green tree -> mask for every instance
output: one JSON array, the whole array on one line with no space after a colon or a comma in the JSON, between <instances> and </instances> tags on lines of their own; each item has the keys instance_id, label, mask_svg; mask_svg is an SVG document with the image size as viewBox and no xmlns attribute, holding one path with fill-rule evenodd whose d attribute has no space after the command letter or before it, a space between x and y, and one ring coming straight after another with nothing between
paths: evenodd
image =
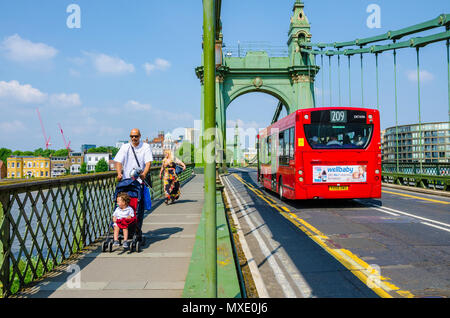
<instances>
[{"instance_id":1,"label":"green tree","mask_svg":"<svg viewBox=\"0 0 450 318\"><path fill-rule=\"evenodd\" d=\"M108 171L108 164L104 158L103 158L99 160L95 167L95 172L104 172Z\"/></svg>"},{"instance_id":2,"label":"green tree","mask_svg":"<svg viewBox=\"0 0 450 318\"><path fill-rule=\"evenodd\" d=\"M54 157L67 157L68 155L68 150L66 149L62 149L55 151L53 154Z\"/></svg>"},{"instance_id":3,"label":"green tree","mask_svg":"<svg viewBox=\"0 0 450 318\"><path fill-rule=\"evenodd\" d=\"M55 153L55 150L47 149L43 151L43 156L48 158L49 157Z\"/></svg>"},{"instance_id":4,"label":"green tree","mask_svg":"<svg viewBox=\"0 0 450 318\"><path fill-rule=\"evenodd\" d=\"M39 156L44 156L44 150L41 148L37 148L39 149L35 149L34 152L34 156L41 157Z\"/></svg>"},{"instance_id":5,"label":"green tree","mask_svg":"<svg viewBox=\"0 0 450 318\"><path fill-rule=\"evenodd\" d=\"M82 174L86 174L87 172L87 166L86 162L83 162L80 167L80 173Z\"/></svg>"},{"instance_id":6,"label":"green tree","mask_svg":"<svg viewBox=\"0 0 450 318\"><path fill-rule=\"evenodd\" d=\"M88 149L87 153L111 153L112 157L116 157L115 156L119 150L118 148L111 146L99 146L101 147L92 148Z\"/></svg>"},{"instance_id":7,"label":"green tree","mask_svg":"<svg viewBox=\"0 0 450 318\"><path fill-rule=\"evenodd\" d=\"M6 165L6 160L10 155L11 157L12 151L12 150L5 148L0 148L0 160L2 160Z\"/></svg>"},{"instance_id":8,"label":"green tree","mask_svg":"<svg viewBox=\"0 0 450 318\"><path fill-rule=\"evenodd\" d=\"M109 151L110 152L111 152L113 158L114 158L119 150L119 148L114 147L110 146L108 147L107 147Z\"/></svg>"}]
</instances>

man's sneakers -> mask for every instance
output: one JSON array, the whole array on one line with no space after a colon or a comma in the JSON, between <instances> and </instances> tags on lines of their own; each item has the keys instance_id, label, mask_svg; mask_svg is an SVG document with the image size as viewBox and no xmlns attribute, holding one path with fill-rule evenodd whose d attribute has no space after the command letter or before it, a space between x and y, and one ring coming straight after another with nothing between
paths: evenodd
<instances>
[{"instance_id":1,"label":"man's sneakers","mask_svg":"<svg viewBox=\"0 0 450 318\"><path fill-rule=\"evenodd\" d=\"M119 241L114 241L113 246L113 247L117 247L121 245L120 244Z\"/></svg>"},{"instance_id":2,"label":"man's sneakers","mask_svg":"<svg viewBox=\"0 0 450 318\"><path fill-rule=\"evenodd\" d=\"M129 247L128 241L124 241L123 243L123 247L124 249L128 249Z\"/></svg>"}]
</instances>

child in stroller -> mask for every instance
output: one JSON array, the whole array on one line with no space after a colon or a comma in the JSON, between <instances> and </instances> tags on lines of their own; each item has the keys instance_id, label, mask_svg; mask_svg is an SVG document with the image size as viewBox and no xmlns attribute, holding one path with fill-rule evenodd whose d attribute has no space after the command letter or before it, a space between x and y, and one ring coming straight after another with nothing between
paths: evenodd
<instances>
[{"instance_id":1,"label":"child in stroller","mask_svg":"<svg viewBox=\"0 0 450 318\"><path fill-rule=\"evenodd\" d=\"M143 189L141 184L135 179L130 178L128 179L124 179L117 184L114 199L117 204L115 209L118 213L113 215L113 219L110 225L106 239L103 243L102 250L112 252L114 246L120 245L123 238L124 242L123 248L130 248L131 252L136 251L140 252L140 247L145 243L145 239L142 235L141 229L143 218ZM131 211L125 212L126 208L121 210L120 202L124 196L122 193L126 194L129 198L128 208L133 209L133 216L127 220L127 218ZM127 239L133 237L129 245ZM117 211L118 207L121 211ZM120 235L121 232L124 235Z\"/></svg>"},{"instance_id":2,"label":"child in stroller","mask_svg":"<svg viewBox=\"0 0 450 318\"><path fill-rule=\"evenodd\" d=\"M135 213L133 208L129 206L130 202L130 198L126 192L122 192L117 195L117 207L113 214L114 237L114 241L113 246L117 247L120 245L118 241L120 228L123 232L123 237L124 241L123 246L124 249L128 249L128 227L133 226L136 221Z\"/></svg>"}]
</instances>

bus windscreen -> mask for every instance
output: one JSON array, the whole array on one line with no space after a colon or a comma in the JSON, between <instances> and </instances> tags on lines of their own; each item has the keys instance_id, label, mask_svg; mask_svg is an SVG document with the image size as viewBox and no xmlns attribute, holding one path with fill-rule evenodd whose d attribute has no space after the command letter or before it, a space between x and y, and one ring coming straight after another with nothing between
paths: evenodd
<instances>
[{"instance_id":1,"label":"bus windscreen","mask_svg":"<svg viewBox=\"0 0 450 318\"><path fill-rule=\"evenodd\" d=\"M313 124L304 125L305 137L311 148L316 149L365 149L369 144L372 136L373 128L373 124L353 123L311 123Z\"/></svg>"}]
</instances>

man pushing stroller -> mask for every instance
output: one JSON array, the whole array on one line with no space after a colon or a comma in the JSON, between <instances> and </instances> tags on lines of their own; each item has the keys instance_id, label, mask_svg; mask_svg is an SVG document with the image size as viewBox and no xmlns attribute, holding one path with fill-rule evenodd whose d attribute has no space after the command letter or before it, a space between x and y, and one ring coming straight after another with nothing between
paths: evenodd
<instances>
[{"instance_id":1,"label":"man pushing stroller","mask_svg":"<svg viewBox=\"0 0 450 318\"><path fill-rule=\"evenodd\" d=\"M135 128L130 131L130 138L131 142L123 145L122 146L114 158L117 174L117 180L121 181L124 179L135 179L140 183L142 192L145 190L144 181L150 170L151 165L151 161L153 161L150 145L141 141L140 142L141 135L140 130ZM136 209L136 215L137 227L140 232L142 226L144 211L144 204L139 204Z\"/></svg>"}]
</instances>

